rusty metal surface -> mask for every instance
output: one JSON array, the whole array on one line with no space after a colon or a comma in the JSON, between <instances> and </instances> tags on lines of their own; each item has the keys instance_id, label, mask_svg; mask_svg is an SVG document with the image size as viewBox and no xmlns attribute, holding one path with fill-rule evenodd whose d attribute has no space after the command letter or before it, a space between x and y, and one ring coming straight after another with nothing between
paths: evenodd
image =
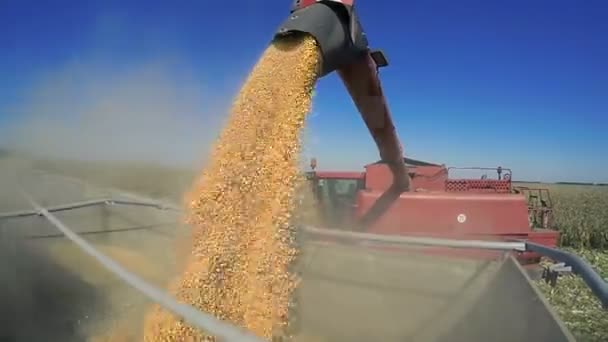
<instances>
[{"instance_id":1,"label":"rusty metal surface","mask_svg":"<svg viewBox=\"0 0 608 342\"><path fill-rule=\"evenodd\" d=\"M519 264L511 257L504 261L486 288L463 314L462 318L444 330L437 342L460 341L545 341L560 342L575 341L574 337L566 328Z\"/></svg>"},{"instance_id":2,"label":"rusty metal surface","mask_svg":"<svg viewBox=\"0 0 608 342\"><path fill-rule=\"evenodd\" d=\"M102 267L63 236L40 215L0 220L0 231L4 247L0 253L2 260L2 284L5 289L12 289L12 294L1 298L0 319L3 323L2 341L81 341L107 333L119 322L130 322L124 332L130 340L138 340L143 314L152 302ZM150 283L164 289L175 272L178 260L175 250L176 237L187 234L187 230L178 223L180 217L174 213L146 207L113 207L95 206L57 212L56 216L98 249ZM112 195L111 191L47 175L20 173L18 178L7 168L1 168L0 212L20 210L32 207L15 191L18 181L40 202L52 207L75 201L92 201Z\"/></svg>"},{"instance_id":3,"label":"rusty metal surface","mask_svg":"<svg viewBox=\"0 0 608 342\"><path fill-rule=\"evenodd\" d=\"M345 246L310 244L303 247L303 257L298 269L303 276L297 295L297 341L369 341L373 340L392 341L413 341L417 335L432 327L436 316L447 309L451 300L456 300L468 282L486 282L484 268L492 265L474 261L461 263L446 258L442 260L414 254L395 255Z\"/></svg>"},{"instance_id":4,"label":"rusty metal surface","mask_svg":"<svg viewBox=\"0 0 608 342\"><path fill-rule=\"evenodd\" d=\"M180 317L185 322L198 329L204 330L225 341L262 342L264 341L250 332L228 322L222 321L210 314L201 311L187 304L179 302L170 295L166 291L147 282L134 273L130 271L75 233L73 230L46 209L42 207L27 193L22 194L37 211L40 215L47 220L81 250L96 261L108 271L139 292L165 309ZM137 205L137 202L124 201L124 205Z\"/></svg>"},{"instance_id":5,"label":"rusty metal surface","mask_svg":"<svg viewBox=\"0 0 608 342\"><path fill-rule=\"evenodd\" d=\"M363 250L359 247L341 245L306 243L298 269L303 279L297 294L295 341L461 341L465 342L530 340L535 341L573 341L570 336L511 258L489 262L424 255L413 251L397 253Z\"/></svg>"}]
</instances>

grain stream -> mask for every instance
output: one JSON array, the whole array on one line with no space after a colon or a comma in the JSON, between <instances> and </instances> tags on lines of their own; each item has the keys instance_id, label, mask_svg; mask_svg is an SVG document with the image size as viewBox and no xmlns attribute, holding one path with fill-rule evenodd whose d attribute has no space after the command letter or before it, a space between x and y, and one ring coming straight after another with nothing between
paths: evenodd
<instances>
[{"instance_id":1,"label":"grain stream","mask_svg":"<svg viewBox=\"0 0 608 342\"><path fill-rule=\"evenodd\" d=\"M317 79L319 56L315 40L308 36L287 38L274 42L263 54L246 81L234 103L229 120L213 150L211 161L187 197L188 214L187 221L193 228L191 252L181 277L171 285L171 290L179 300L247 329L265 339L276 339L285 334L291 302L290 296L298 281L289 269L297 254L294 229L290 226L299 177L300 135L312 102L312 92ZM200 332L157 306L147 315L144 330L144 341L214 341L213 337Z\"/></svg>"}]
</instances>

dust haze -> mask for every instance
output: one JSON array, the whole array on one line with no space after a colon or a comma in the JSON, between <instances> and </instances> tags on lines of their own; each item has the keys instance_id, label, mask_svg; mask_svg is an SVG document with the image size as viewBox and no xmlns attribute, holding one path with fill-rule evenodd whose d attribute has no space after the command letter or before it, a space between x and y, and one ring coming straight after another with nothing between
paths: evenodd
<instances>
[{"instance_id":1,"label":"dust haze","mask_svg":"<svg viewBox=\"0 0 608 342\"><path fill-rule=\"evenodd\" d=\"M190 185L197 172L204 166L208 154L224 123L233 94L219 95L201 79L200 72L178 58L154 58L133 64L108 67L93 56L84 61L78 60L56 66L34 78L30 87L21 95L20 104L10 109L17 118L2 138L2 148L10 150L13 158L37 160L36 167L84 179L103 186L126 187L125 190L144 192L151 197L168 194L175 200Z\"/></svg>"},{"instance_id":2,"label":"dust haze","mask_svg":"<svg viewBox=\"0 0 608 342\"><path fill-rule=\"evenodd\" d=\"M84 312L86 307L100 308L99 294L76 274L56 263L50 256L47 249L42 245L33 243L23 238L23 229L31 228L35 221L43 221L37 218L0 219L0 340L9 342L30 341L82 341L84 337L80 328L84 326L85 316ZM21 160L2 158L0 162L0 212L28 209L27 202L20 198L16 190L17 174L31 166L31 162Z\"/></svg>"},{"instance_id":3,"label":"dust haze","mask_svg":"<svg viewBox=\"0 0 608 342\"><path fill-rule=\"evenodd\" d=\"M0 243L0 281L2 288L0 292L0 325L3 329L0 333L0 340L9 342L28 341L84 341L83 331L79 329L85 325L87 307L100 307L100 298L98 293L78 276L54 262L43 249L35 248L2 227Z\"/></svg>"},{"instance_id":4,"label":"dust haze","mask_svg":"<svg viewBox=\"0 0 608 342\"><path fill-rule=\"evenodd\" d=\"M0 149L10 152L0 158L0 212L29 209L29 204L21 199L14 185L19 183L37 191L35 198L48 197L66 201L61 191L54 193L38 183L37 179L26 175L35 168L76 177L96 184L129 190L156 197L168 195L177 200L206 161L206 156L224 121L228 96L218 100L187 66L171 60L153 59L139 64L116 68L106 68L93 62L77 61L54 67L49 71L38 75L20 99L20 104L10 109L18 117L1 139ZM83 279L83 275L60 264L48 250L44 242L33 243L16 232L29 226L28 219L0 220L0 308L0 341L83 341L88 337L87 320L96 320L90 312L105 312L109 293L101 292ZM141 232L129 248L144 251L152 250ZM103 243L111 245L120 240L124 242L124 235L117 234ZM154 250L172 251L171 240L160 248L155 246ZM87 258L76 254L67 256L69 261ZM57 232L49 226L47 233Z\"/></svg>"},{"instance_id":5,"label":"dust haze","mask_svg":"<svg viewBox=\"0 0 608 342\"><path fill-rule=\"evenodd\" d=\"M37 157L90 161L121 161L158 163L166 166L193 167L201 164L211 143L216 136L224 116L222 105L205 100L213 97L205 94L204 85L170 62L151 61L132 68L119 68L110 71L80 63L71 63L46 74L38 79L25 95L21 105L14 109L19 118L6 139L10 148Z\"/></svg>"}]
</instances>

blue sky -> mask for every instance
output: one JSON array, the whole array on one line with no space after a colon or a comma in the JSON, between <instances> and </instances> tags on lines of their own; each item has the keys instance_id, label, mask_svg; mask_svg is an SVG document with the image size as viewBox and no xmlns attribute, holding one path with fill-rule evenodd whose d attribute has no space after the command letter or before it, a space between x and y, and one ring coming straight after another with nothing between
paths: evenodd
<instances>
[{"instance_id":1,"label":"blue sky","mask_svg":"<svg viewBox=\"0 0 608 342\"><path fill-rule=\"evenodd\" d=\"M433 1L357 0L356 5L372 46L383 50L392 64L380 74L407 156L458 166L507 166L514 169L515 178L552 181L567 180L608 182L608 117L608 19L608 2L599 0ZM47 120L60 122L81 112L102 114L105 107L114 111L113 121L127 120L132 112L159 112L158 126L167 126L167 114L183 124L168 131L177 136L166 137L155 147L170 155L179 150L188 155L207 153L191 146L202 146L203 142L190 143L199 132L209 143L239 86L269 41L275 29L287 15L291 0L182 1L178 2L94 1L16 1L4 0L0 6L0 141L6 144L20 122L44 112ZM332 75L320 80L307 135L306 156L316 155L322 168L359 169L363 164L378 159L375 146L338 78ZM147 107L131 101L160 99L161 105L150 101ZM190 118L208 129L194 130ZM136 90L135 96L125 97Z\"/></svg>"}]
</instances>

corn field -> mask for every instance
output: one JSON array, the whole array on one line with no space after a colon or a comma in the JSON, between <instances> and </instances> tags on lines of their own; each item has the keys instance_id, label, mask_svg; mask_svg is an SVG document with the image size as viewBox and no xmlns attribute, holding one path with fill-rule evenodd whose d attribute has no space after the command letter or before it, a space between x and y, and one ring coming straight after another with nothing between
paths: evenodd
<instances>
[{"instance_id":1,"label":"corn field","mask_svg":"<svg viewBox=\"0 0 608 342\"><path fill-rule=\"evenodd\" d=\"M561 233L560 243L561 247L577 254L582 257L594 267L604 278L608 280L608 187L594 186L562 185L542 185L550 190L554 206L555 226ZM536 282L540 288L561 318L579 341L608 341L608 314L601 306L599 302L579 277L570 275L565 275L558 280L557 286L551 287L543 281Z\"/></svg>"},{"instance_id":2,"label":"corn field","mask_svg":"<svg viewBox=\"0 0 608 342\"><path fill-rule=\"evenodd\" d=\"M604 249L608 247L608 187L594 186L550 185L548 187L551 192L554 203L555 217L555 223L561 234L561 245L581 249Z\"/></svg>"}]
</instances>

